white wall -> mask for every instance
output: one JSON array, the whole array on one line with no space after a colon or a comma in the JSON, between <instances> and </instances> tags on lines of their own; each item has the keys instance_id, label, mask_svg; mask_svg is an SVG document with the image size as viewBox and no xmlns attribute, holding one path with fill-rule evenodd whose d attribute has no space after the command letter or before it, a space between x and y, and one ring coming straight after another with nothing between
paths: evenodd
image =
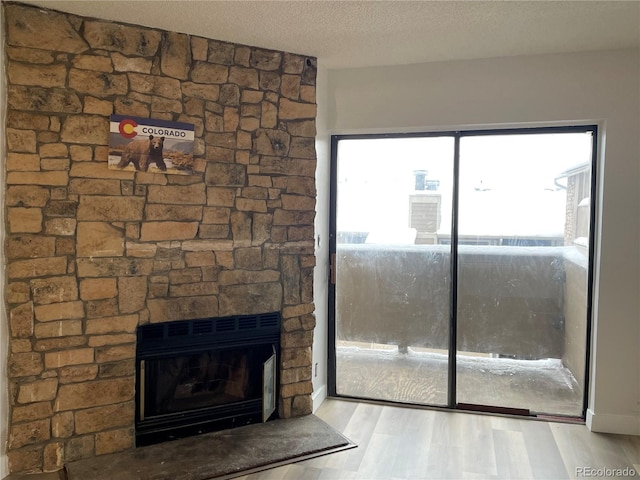
<instances>
[{"instance_id":1,"label":"white wall","mask_svg":"<svg viewBox=\"0 0 640 480\"><path fill-rule=\"evenodd\" d=\"M595 431L640 434L640 301L640 141L640 50L621 50L617 51L516 57L421 64L417 65L334 70L328 71L328 98L319 98L327 112L319 111L319 124L327 124L329 132L319 132L319 144L326 141L329 134L418 131L470 127L526 126L598 122L601 127L602 138L599 165L600 197L597 204L600 212L596 234L596 274L591 382L588 417L588 425ZM323 199L327 196L328 182L318 182L319 197ZM329 169L319 153L319 168ZM327 322L319 318L318 324L324 326ZM319 216L324 215L319 202ZM316 337L323 335L319 327Z\"/></svg>"},{"instance_id":2,"label":"white wall","mask_svg":"<svg viewBox=\"0 0 640 480\"><path fill-rule=\"evenodd\" d=\"M6 451L8 432L8 424L9 408L7 364L9 343L8 338L8 323L4 300L4 286L5 282L4 276L0 282L0 317L0 479L8 474L8 469ZM0 125L6 125L6 96L4 34L4 9L0 7ZM1 170L3 179L5 174L5 137L3 133L0 138L0 160L2 164ZM0 242L4 246L4 208L0 208ZM0 199L4 205L4 182L0 182ZM3 248L0 252L0 264L4 273L5 260L4 262Z\"/></svg>"},{"instance_id":3,"label":"white wall","mask_svg":"<svg viewBox=\"0 0 640 480\"><path fill-rule=\"evenodd\" d=\"M316 267L314 271L314 297L316 321L317 322L313 346L313 406L315 411L324 400L327 394L328 303L328 269L329 247L329 191L330 137L328 130L328 113L329 109L328 84L328 71L319 64L316 85L316 100L318 108L316 146L317 156L316 183L317 187L315 229L316 241Z\"/></svg>"}]
</instances>

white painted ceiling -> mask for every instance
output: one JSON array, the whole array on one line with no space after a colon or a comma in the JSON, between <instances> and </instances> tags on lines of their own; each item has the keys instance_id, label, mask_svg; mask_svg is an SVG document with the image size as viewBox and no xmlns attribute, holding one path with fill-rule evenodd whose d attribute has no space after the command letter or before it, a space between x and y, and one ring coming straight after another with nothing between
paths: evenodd
<instances>
[{"instance_id":1,"label":"white painted ceiling","mask_svg":"<svg viewBox=\"0 0 640 480\"><path fill-rule=\"evenodd\" d=\"M158 1L136 0L22 0L29 3L75 14L153 27L255 46L316 56L321 64L329 68L340 68L419 63L435 61L640 47L640 1L567 1L469 0L465 1L387 0L352 1L312 0L284 1L267 0L255 1L168 0Z\"/></svg>"}]
</instances>

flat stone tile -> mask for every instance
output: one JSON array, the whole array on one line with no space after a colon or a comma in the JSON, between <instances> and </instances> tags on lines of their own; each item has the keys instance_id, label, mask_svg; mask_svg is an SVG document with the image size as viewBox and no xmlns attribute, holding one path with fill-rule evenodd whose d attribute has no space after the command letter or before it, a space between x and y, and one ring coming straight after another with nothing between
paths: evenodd
<instances>
[{"instance_id":1,"label":"flat stone tile","mask_svg":"<svg viewBox=\"0 0 640 480\"><path fill-rule=\"evenodd\" d=\"M149 480L203 480L268 468L273 465L280 465L356 446L348 439L314 415L275 420L262 424L255 424L134 449L129 451L72 462L66 466L68 480L138 480L142 478Z\"/></svg>"}]
</instances>

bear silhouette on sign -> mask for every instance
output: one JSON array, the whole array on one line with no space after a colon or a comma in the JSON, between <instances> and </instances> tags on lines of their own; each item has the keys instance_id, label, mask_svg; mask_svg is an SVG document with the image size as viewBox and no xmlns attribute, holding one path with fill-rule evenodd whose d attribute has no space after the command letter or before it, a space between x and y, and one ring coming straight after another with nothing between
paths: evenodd
<instances>
[{"instance_id":1,"label":"bear silhouette on sign","mask_svg":"<svg viewBox=\"0 0 640 480\"><path fill-rule=\"evenodd\" d=\"M149 140L138 140L128 143L121 155L121 159L117 166L123 168L132 163L137 171L147 171L150 163L155 163L158 168L162 171L166 171L167 168L163 158L163 145L165 137L156 137L149 135Z\"/></svg>"}]
</instances>

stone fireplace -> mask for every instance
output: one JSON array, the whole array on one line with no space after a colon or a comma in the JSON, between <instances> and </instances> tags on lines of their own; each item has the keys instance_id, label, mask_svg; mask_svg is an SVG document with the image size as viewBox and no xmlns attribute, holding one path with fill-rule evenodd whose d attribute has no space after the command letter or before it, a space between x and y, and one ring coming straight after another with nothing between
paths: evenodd
<instances>
[{"instance_id":1,"label":"stone fireplace","mask_svg":"<svg viewBox=\"0 0 640 480\"><path fill-rule=\"evenodd\" d=\"M265 421L272 417L277 405L276 391L279 381L276 367L280 354L281 317L279 312L265 314L186 320L139 326L137 334L136 374L136 445L141 446L203 433Z\"/></svg>"},{"instance_id":2,"label":"stone fireplace","mask_svg":"<svg viewBox=\"0 0 640 480\"><path fill-rule=\"evenodd\" d=\"M277 415L284 418L311 413L311 348L315 324L313 298L315 190L315 93L316 61L313 57L71 15L14 3L4 3L7 86L6 147L6 304L10 334L9 383L11 410L8 455L11 472L58 470L65 462L135 448L137 334L139 327L277 312L281 319L277 345ZM107 169L109 120L111 113L195 124L195 174L186 176L112 170ZM216 370L223 352L209 348L207 370ZM185 397L187 386L176 386L173 397ZM193 357L173 364L195 363ZM224 377L241 376L236 369Z\"/></svg>"}]
</instances>

